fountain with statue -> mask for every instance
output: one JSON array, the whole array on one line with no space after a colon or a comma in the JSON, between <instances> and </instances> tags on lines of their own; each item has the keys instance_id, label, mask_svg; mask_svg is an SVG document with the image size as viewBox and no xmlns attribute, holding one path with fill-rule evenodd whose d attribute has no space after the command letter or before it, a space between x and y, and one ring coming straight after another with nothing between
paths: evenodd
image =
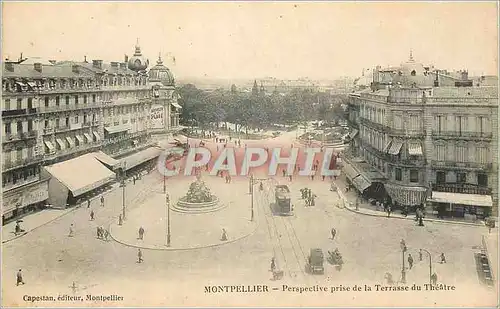
<instances>
[{"instance_id":1,"label":"fountain with statue","mask_svg":"<svg viewBox=\"0 0 500 309\"><path fill-rule=\"evenodd\" d=\"M185 213L203 213L216 211L221 209L225 207L225 205L219 201L218 197L211 193L211 191L203 180L200 174L198 174L195 181L190 184L187 194L179 199L177 203L172 207L172 210Z\"/></svg>"}]
</instances>

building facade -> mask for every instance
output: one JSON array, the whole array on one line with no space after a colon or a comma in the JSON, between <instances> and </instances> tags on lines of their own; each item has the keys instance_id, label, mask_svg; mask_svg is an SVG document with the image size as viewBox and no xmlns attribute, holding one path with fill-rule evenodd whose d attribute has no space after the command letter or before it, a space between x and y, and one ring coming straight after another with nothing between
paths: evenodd
<instances>
[{"instance_id":1,"label":"building facade","mask_svg":"<svg viewBox=\"0 0 500 309\"><path fill-rule=\"evenodd\" d=\"M485 86L468 78L467 71L462 71L457 78L417 63L410 54L410 59L399 67L385 69L375 68L371 87L351 93L348 108L348 123L352 129L343 167L347 179L362 193L377 200L406 208L425 206L427 211L432 211L440 216L462 217L472 215L480 217L498 213L498 86Z\"/></svg>"},{"instance_id":2,"label":"building facade","mask_svg":"<svg viewBox=\"0 0 500 309\"><path fill-rule=\"evenodd\" d=\"M147 69L149 62L143 58L139 44L130 60L126 55L123 62L104 63L100 60L85 61L45 62L21 58L17 61L7 61L3 63L2 87L2 170L3 216L4 221L28 210L44 205L48 197L48 186L52 175L41 172L43 167L74 159L86 154L99 152L120 163L110 167L122 172L136 167L142 163L137 154L155 145L154 134L166 134L178 126L178 110L177 97L172 94L176 84L171 73L168 82L168 96L161 102L161 127L155 121L156 112L151 109L157 102L156 82L158 78L154 67L148 73ZM126 158L133 155L138 159L127 167ZM149 74L155 75L152 84Z\"/></svg>"}]
</instances>

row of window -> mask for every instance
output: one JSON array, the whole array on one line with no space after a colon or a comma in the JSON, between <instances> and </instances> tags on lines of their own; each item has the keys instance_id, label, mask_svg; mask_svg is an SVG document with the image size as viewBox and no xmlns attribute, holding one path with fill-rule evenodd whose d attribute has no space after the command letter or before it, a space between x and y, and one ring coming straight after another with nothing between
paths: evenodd
<instances>
[{"instance_id":1,"label":"row of window","mask_svg":"<svg viewBox=\"0 0 500 309\"><path fill-rule=\"evenodd\" d=\"M465 162L490 163L490 150L487 146L467 145L435 145L435 157L437 161L448 161Z\"/></svg>"},{"instance_id":2,"label":"row of window","mask_svg":"<svg viewBox=\"0 0 500 309\"><path fill-rule=\"evenodd\" d=\"M87 114L83 114L83 123L85 124L89 122L91 120L92 122L96 121L96 114L92 114L91 118ZM65 119L64 117L64 126L69 128L70 124L70 117L66 117ZM50 128L51 126L51 120L46 119L44 122L44 128ZM59 128L61 123L61 119L56 117L55 122L55 128ZM80 116L76 115L75 117L74 115L74 124L78 124L80 119Z\"/></svg>"},{"instance_id":3,"label":"row of window","mask_svg":"<svg viewBox=\"0 0 500 309\"><path fill-rule=\"evenodd\" d=\"M2 176L2 187L4 187L10 184L14 185L20 183L20 182L28 180L28 178L36 176L40 173L40 168L36 166L25 169L16 171L12 173L4 173Z\"/></svg>"},{"instance_id":4,"label":"row of window","mask_svg":"<svg viewBox=\"0 0 500 309\"><path fill-rule=\"evenodd\" d=\"M434 123L433 128L435 132L454 131L458 133L463 132L478 132L482 133L487 132L491 132L490 125L490 121L489 117L483 115L479 116L452 116L438 115L434 117Z\"/></svg>"},{"instance_id":5,"label":"row of window","mask_svg":"<svg viewBox=\"0 0 500 309\"><path fill-rule=\"evenodd\" d=\"M12 134L12 125L15 123L7 122L4 124L5 128L5 134L7 135ZM23 125L23 121L17 121L16 123L15 121L17 132L17 134L20 134L24 132ZM25 132L29 132L33 131L33 119L32 121L31 119L27 121L27 131Z\"/></svg>"}]
</instances>

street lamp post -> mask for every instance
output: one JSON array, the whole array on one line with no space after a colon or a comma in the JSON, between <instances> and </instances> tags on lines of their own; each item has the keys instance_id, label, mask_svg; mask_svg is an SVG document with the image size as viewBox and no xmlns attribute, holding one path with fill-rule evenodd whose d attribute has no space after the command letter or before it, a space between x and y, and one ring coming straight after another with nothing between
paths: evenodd
<instances>
[{"instance_id":1,"label":"street lamp post","mask_svg":"<svg viewBox=\"0 0 500 309\"><path fill-rule=\"evenodd\" d=\"M124 162L123 169L124 169L124 173L122 183L122 215L124 221L126 218L126 214L125 207L126 209L125 197L126 179L126 162Z\"/></svg>"},{"instance_id":2,"label":"street lamp post","mask_svg":"<svg viewBox=\"0 0 500 309\"><path fill-rule=\"evenodd\" d=\"M166 242L166 246L169 247L170 247L171 240L170 227L170 203L169 196L170 195L166 194L166 198L165 203L166 201L167 215L167 227Z\"/></svg>"},{"instance_id":3,"label":"street lamp post","mask_svg":"<svg viewBox=\"0 0 500 309\"><path fill-rule=\"evenodd\" d=\"M427 250L426 249L422 249L420 250L424 251L428 254L429 258L429 284L432 284L432 257L431 253Z\"/></svg>"},{"instance_id":4,"label":"street lamp post","mask_svg":"<svg viewBox=\"0 0 500 309\"><path fill-rule=\"evenodd\" d=\"M402 265L401 278L401 282L404 284L406 284L406 278L405 261L405 255L406 247L403 247L402 250Z\"/></svg>"}]
</instances>

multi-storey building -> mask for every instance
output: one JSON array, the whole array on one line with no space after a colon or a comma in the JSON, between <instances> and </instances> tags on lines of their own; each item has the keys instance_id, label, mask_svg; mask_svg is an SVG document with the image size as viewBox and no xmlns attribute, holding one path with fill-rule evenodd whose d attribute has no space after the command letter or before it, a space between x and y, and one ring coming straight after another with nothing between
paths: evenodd
<instances>
[{"instance_id":1,"label":"multi-storey building","mask_svg":"<svg viewBox=\"0 0 500 309\"><path fill-rule=\"evenodd\" d=\"M174 92L175 84L173 76L160 60L156 66L147 71L149 62L143 58L139 45L130 59L126 56L123 62L104 63L100 60L78 62L68 61L57 63L53 61L44 63L21 58L18 62L6 61L3 65L2 120L3 124L2 141L2 168L3 218L7 219L47 202L66 205L84 197L112 180L109 175L101 179L84 179L88 173L79 174L67 168L79 166L78 159L90 153L95 154L95 164L103 164L120 175L126 171L133 173L159 154L152 135L168 133L178 125L179 106ZM67 198L61 193L58 198L51 198L50 193L61 191L52 188L55 183L63 184L69 191ZM68 175L80 178L68 180ZM84 164L92 164L88 159ZM91 170L93 166L87 166L87 170Z\"/></svg>"},{"instance_id":2,"label":"multi-storey building","mask_svg":"<svg viewBox=\"0 0 500 309\"><path fill-rule=\"evenodd\" d=\"M456 216L473 215L485 216L497 213L498 203L498 87L492 83L487 86L468 78L467 71L461 71L460 78L446 74L438 70L432 70L415 61L411 55L409 61L396 68L383 69L376 67L370 88L351 93L348 108L348 122L352 129L349 148L346 152L343 169L348 180L362 193L376 199L405 207L424 206L428 205L440 215Z\"/></svg>"}]
</instances>

